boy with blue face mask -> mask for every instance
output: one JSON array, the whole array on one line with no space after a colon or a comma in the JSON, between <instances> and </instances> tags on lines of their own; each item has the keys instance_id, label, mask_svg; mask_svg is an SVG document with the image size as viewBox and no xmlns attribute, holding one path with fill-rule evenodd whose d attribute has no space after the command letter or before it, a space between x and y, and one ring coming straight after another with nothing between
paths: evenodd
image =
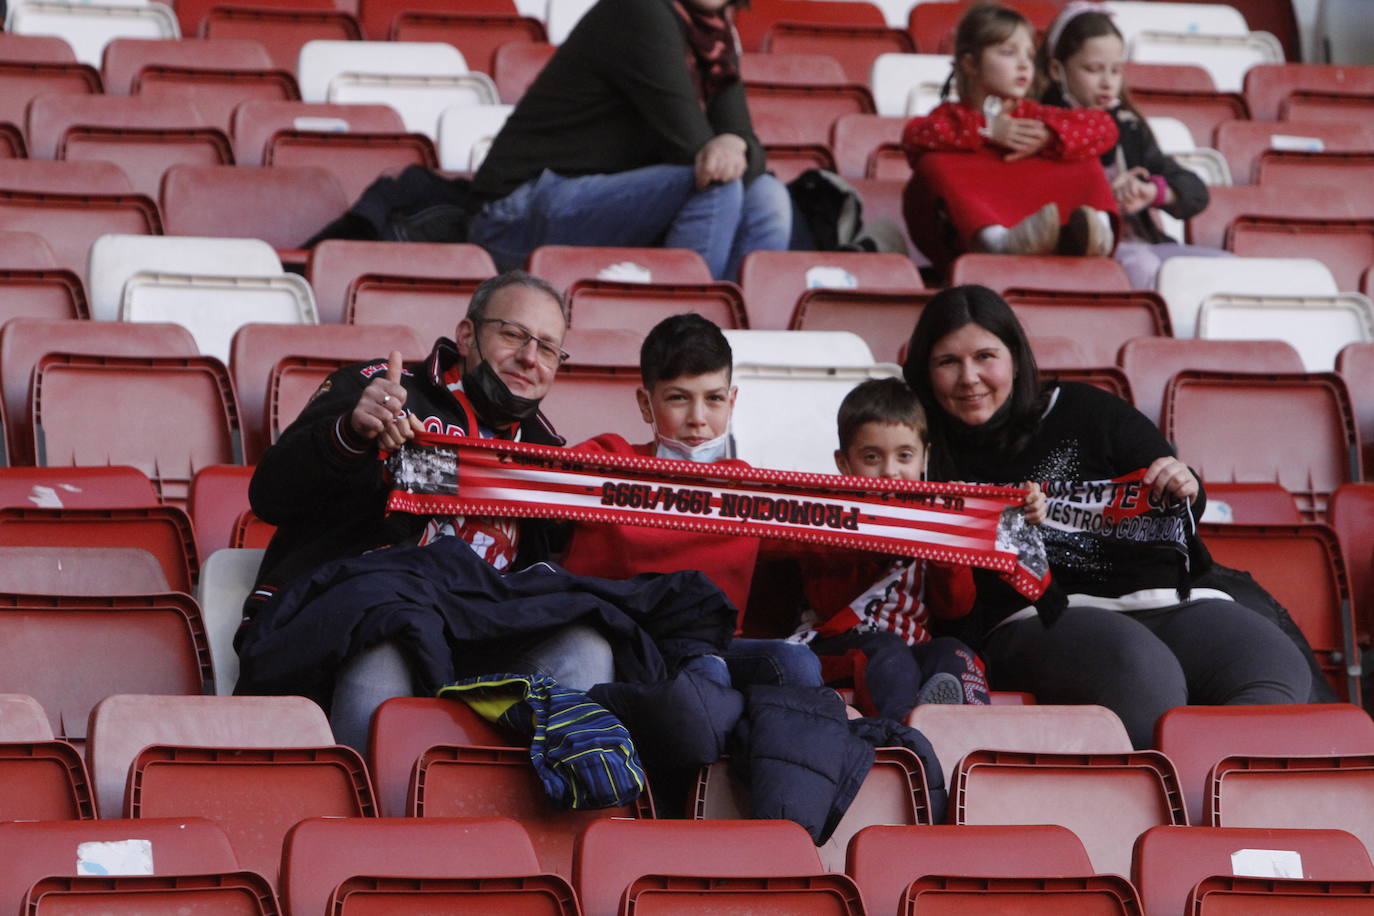
<instances>
[{"instance_id":1,"label":"boy with blue face mask","mask_svg":"<svg viewBox=\"0 0 1374 916\"><path fill-rule=\"evenodd\" d=\"M732 462L729 424L738 389L731 383L732 350L718 326L695 313L669 317L650 330L641 348L640 363L642 387L635 392L641 413L654 434L651 442L632 445L616 434L602 434L575 448L697 462ZM709 577L740 610L746 605L759 548L759 539L625 525L581 524L575 528L563 560L565 569L583 575L622 579L641 573L697 569ZM819 661L810 648L777 640L735 639L723 658L735 685L764 683L815 686L821 683Z\"/></svg>"}]
</instances>

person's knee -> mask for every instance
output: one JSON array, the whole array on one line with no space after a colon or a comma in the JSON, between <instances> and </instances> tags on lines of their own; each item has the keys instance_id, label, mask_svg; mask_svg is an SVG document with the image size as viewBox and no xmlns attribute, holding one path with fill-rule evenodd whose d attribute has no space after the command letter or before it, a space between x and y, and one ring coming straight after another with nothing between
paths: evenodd
<instances>
[{"instance_id":1,"label":"person's knee","mask_svg":"<svg viewBox=\"0 0 1374 916\"><path fill-rule=\"evenodd\" d=\"M531 667L568 688L584 691L599 683L605 683L614 679L614 658L609 642L593 627L581 624L571 624L530 652L527 659Z\"/></svg>"}]
</instances>

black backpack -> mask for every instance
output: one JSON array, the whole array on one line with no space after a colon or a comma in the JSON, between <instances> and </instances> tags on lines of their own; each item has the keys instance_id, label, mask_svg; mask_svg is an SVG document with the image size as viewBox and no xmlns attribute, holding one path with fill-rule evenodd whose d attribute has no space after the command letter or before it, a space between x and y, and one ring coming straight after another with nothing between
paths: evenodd
<instances>
[{"instance_id":1,"label":"black backpack","mask_svg":"<svg viewBox=\"0 0 1374 916\"><path fill-rule=\"evenodd\" d=\"M383 176L368 186L348 211L325 227L302 246L308 248L326 239L444 242L464 242L467 238L467 223L479 205L471 193L471 181L464 178L449 178L429 168L413 164L396 176Z\"/></svg>"}]
</instances>

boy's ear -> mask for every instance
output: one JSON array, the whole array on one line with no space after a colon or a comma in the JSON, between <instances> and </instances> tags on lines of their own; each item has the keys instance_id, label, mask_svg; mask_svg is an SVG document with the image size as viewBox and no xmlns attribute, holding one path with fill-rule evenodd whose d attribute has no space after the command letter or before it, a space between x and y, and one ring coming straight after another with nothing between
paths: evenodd
<instances>
[{"instance_id":1,"label":"boy's ear","mask_svg":"<svg viewBox=\"0 0 1374 916\"><path fill-rule=\"evenodd\" d=\"M844 451L837 448L834 452L834 458L837 468L842 475L848 476L852 476L848 460Z\"/></svg>"},{"instance_id":2,"label":"boy's ear","mask_svg":"<svg viewBox=\"0 0 1374 916\"><path fill-rule=\"evenodd\" d=\"M654 421L651 406L650 394L643 386L636 389L636 399L644 422L652 426Z\"/></svg>"},{"instance_id":3,"label":"boy's ear","mask_svg":"<svg viewBox=\"0 0 1374 916\"><path fill-rule=\"evenodd\" d=\"M738 394L738 387L733 385L729 388L728 401L728 406L733 412Z\"/></svg>"}]
</instances>

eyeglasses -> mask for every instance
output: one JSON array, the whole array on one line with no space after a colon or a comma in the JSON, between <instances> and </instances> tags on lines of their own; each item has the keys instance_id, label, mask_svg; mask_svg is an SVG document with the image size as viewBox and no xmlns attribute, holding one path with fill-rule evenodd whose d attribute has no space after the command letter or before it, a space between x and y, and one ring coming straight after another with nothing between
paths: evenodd
<instances>
[{"instance_id":1,"label":"eyeglasses","mask_svg":"<svg viewBox=\"0 0 1374 916\"><path fill-rule=\"evenodd\" d=\"M513 351L522 350L531 340L536 344L537 358L539 362L549 368L557 368L569 359L570 355L552 342L537 337L525 327L517 323L498 318L483 318L478 320L477 324L498 324L497 335L502 344Z\"/></svg>"}]
</instances>

